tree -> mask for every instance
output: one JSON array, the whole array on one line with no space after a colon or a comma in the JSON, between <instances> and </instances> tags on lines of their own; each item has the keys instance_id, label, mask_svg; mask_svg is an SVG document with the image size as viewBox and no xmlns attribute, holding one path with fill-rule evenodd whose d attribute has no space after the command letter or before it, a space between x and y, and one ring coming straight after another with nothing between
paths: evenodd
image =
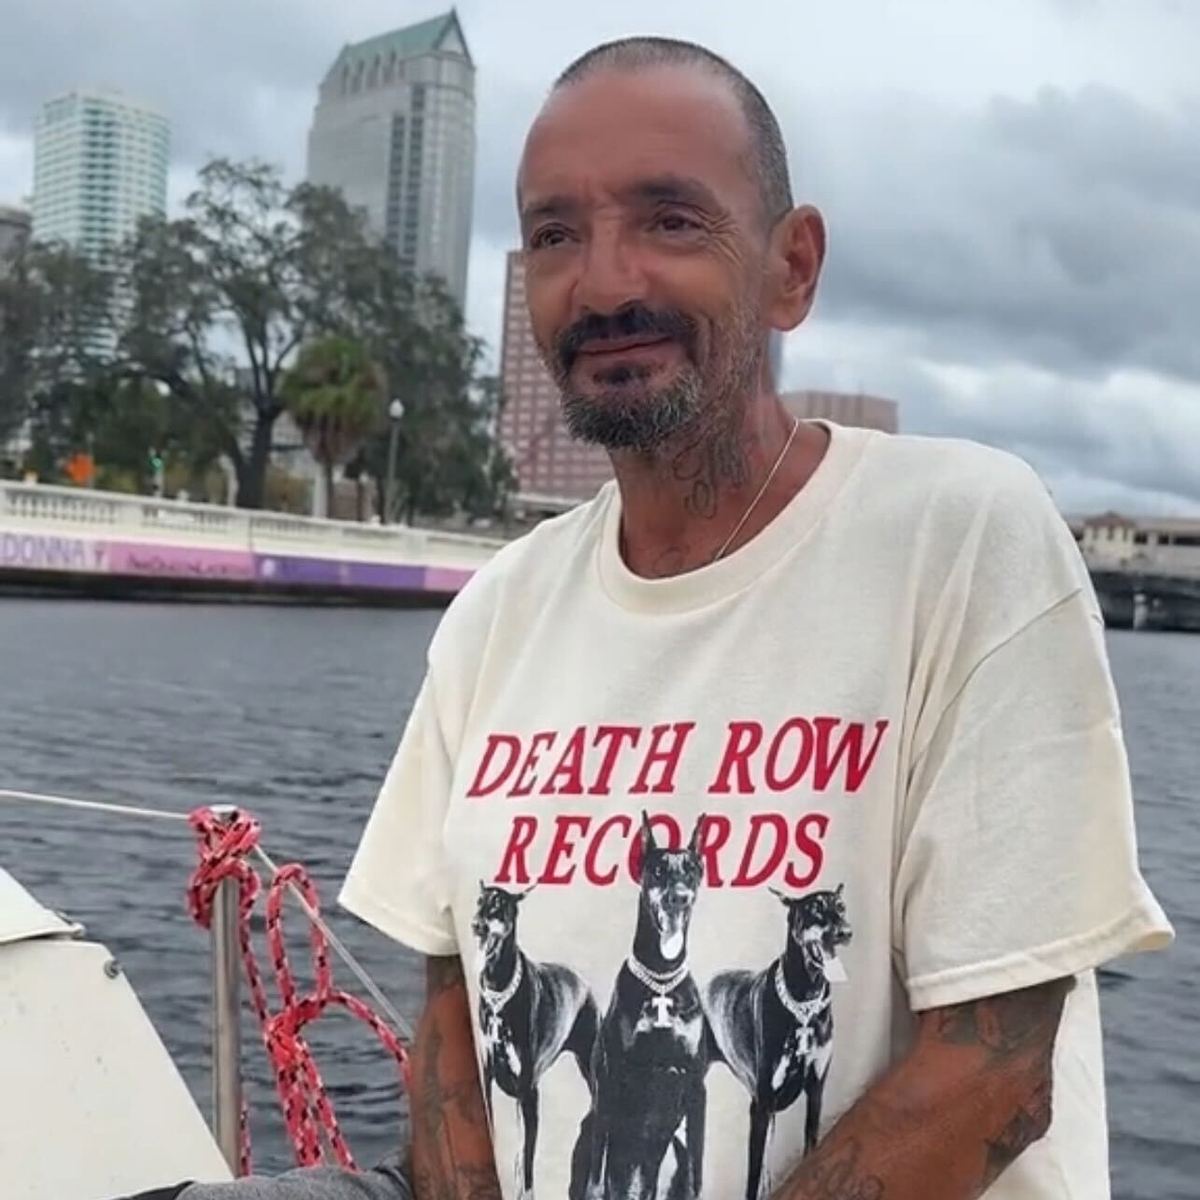
<instances>
[{"instance_id":1,"label":"tree","mask_svg":"<svg viewBox=\"0 0 1200 1200\"><path fill-rule=\"evenodd\" d=\"M350 325L373 248L360 219L335 191L303 185L288 191L274 166L216 159L204 167L181 220L145 222L125 254L125 283L130 305L120 353L127 371L160 381L208 427L237 472L239 506L260 507L274 424L284 408L279 389L288 361L303 340Z\"/></svg>"},{"instance_id":2,"label":"tree","mask_svg":"<svg viewBox=\"0 0 1200 1200\"><path fill-rule=\"evenodd\" d=\"M300 430L310 451L324 473L326 505L332 500L334 467L346 464L357 454L370 434L382 425L386 398L385 376L361 342L340 334L331 334L304 344L294 367L284 377L279 394Z\"/></svg>"},{"instance_id":3,"label":"tree","mask_svg":"<svg viewBox=\"0 0 1200 1200\"><path fill-rule=\"evenodd\" d=\"M485 481L498 460L493 435L499 388L481 385L477 375L484 345L466 332L461 312L441 280L433 276L416 277L403 271L391 254L374 261L371 285L363 290L367 301L359 308L357 332L384 370L390 397L399 398L405 407L397 429L397 456L393 512L383 512L385 487L378 490L379 514L387 521L405 513L410 522L417 513L444 514L460 510L492 512L495 496ZM380 482L387 479L391 427L384 427L368 441L347 474L367 472Z\"/></svg>"},{"instance_id":4,"label":"tree","mask_svg":"<svg viewBox=\"0 0 1200 1200\"><path fill-rule=\"evenodd\" d=\"M90 395L108 368L117 334L114 325L114 280L112 272L59 244L34 244L25 247L0 275L0 441L5 441L29 420L35 431L42 430L47 436L35 468L54 476L63 455L83 444L72 445Z\"/></svg>"}]
</instances>

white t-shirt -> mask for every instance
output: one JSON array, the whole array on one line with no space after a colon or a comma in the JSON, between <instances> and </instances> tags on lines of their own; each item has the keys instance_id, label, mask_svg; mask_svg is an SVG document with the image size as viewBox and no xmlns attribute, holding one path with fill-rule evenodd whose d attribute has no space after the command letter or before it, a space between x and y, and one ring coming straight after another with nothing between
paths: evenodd
<instances>
[{"instance_id":1,"label":"white t-shirt","mask_svg":"<svg viewBox=\"0 0 1200 1200\"><path fill-rule=\"evenodd\" d=\"M1119 954L1166 945L1172 929L1139 874L1127 764L1094 592L1071 535L1033 471L1015 458L968 443L897 437L830 425L830 448L809 482L764 532L726 559L682 576L651 581L631 574L618 553L620 498L616 487L502 550L449 607L429 651L428 674L345 885L341 903L391 936L428 955L462 955L475 1009L482 1076L490 1098L500 1180L508 1200L522 1196L526 1144L534 1190L554 1200L571 1196L572 1156L623 1195L688 1195L702 1172L701 1194L723 1200L746 1195L748 1178L776 1185L806 1151L806 1113L825 1131L909 1045L914 1013L1077 974L1056 1048L1053 1128L988 1191L989 1200L1102 1200L1110 1194L1095 967Z\"/></svg>"}]
</instances>

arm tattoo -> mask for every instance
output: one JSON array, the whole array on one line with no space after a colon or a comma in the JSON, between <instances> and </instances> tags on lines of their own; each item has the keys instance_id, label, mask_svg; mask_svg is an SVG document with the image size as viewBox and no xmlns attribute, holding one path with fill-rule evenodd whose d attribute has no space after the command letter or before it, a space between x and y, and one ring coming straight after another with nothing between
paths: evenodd
<instances>
[{"instance_id":1,"label":"arm tattoo","mask_svg":"<svg viewBox=\"0 0 1200 1200\"><path fill-rule=\"evenodd\" d=\"M427 991L430 999L464 983L465 979L460 958L452 956L450 957L432 957L427 960Z\"/></svg>"},{"instance_id":2,"label":"arm tattoo","mask_svg":"<svg viewBox=\"0 0 1200 1200\"><path fill-rule=\"evenodd\" d=\"M457 957L429 958L427 965L427 1011L418 1032L415 1060L417 1078L410 1107L413 1130L412 1173L416 1200L500 1200L501 1193L492 1158L489 1124L472 1056L464 1063L459 1039L471 1036L468 1023L465 1029L459 1027L458 1001L450 994L465 984L461 962ZM455 1040L448 1048L447 1029Z\"/></svg>"},{"instance_id":3,"label":"arm tattoo","mask_svg":"<svg viewBox=\"0 0 1200 1200\"><path fill-rule=\"evenodd\" d=\"M1028 1101L1019 1108L999 1134L985 1142L986 1160L983 1175L983 1184L985 1188L991 1185L1023 1151L1039 1139L1049 1126L1051 1114L1050 1085L1048 1080L1038 1086Z\"/></svg>"},{"instance_id":4,"label":"arm tattoo","mask_svg":"<svg viewBox=\"0 0 1200 1200\"><path fill-rule=\"evenodd\" d=\"M917 1044L911 1053L871 1087L788 1177L771 1200L971 1200L981 1196L1028 1147L1044 1135L1050 1126L1053 1050L1063 1006L1074 980L1064 979L1019 991L922 1013Z\"/></svg>"},{"instance_id":5,"label":"arm tattoo","mask_svg":"<svg viewBox=\"0 0 1200 1200\"><path fill-rule=\"evenodd\" d=\"M941 1009L936 1014L935 1033L945 1043L963 1046L982 1046L994 1060L1002 1061L1027 1052L1051 1052L1065 998L1074 980L1059 980L1050 983Z\"/></svg>"},{"instance_id":6,"label":"arm tattoo","mask_svg":"<svg viewBox=\"0 0 1200 1200\"><path fill-rule=\"evenodd\" d=\"M886 1194L884 1181L878 1176L865 1170L861 1164L862 1144L856 1136L834 1144L829 1143L817 1148L811 1158L805 1160L803 1167L804 1182L796 1192L785 1187L783 1194L790 1200L884 1200Z\"/></svg>"},{"instance_id":7,"label":"arm tattoo","mask_svg":"<svg viewBox=\"0 0 1200 1200\"><path fill-rule=\"evenodd\" d=\"M998 1133L984 1139L985 1158L981 1182L985 1190L1030 1146L1045 1134L1051 1122L1052 1063L1055 1041L1066 997L1074 985L1074 979L1060 979L1049 983L939 1010L934 1028L937 1037L945 1043L957 1046L975 1046L984 1049L991 1069L1011 1069L1030 1079L1026 1097L1011 1113Z\"/></svg>"}]
</instances>

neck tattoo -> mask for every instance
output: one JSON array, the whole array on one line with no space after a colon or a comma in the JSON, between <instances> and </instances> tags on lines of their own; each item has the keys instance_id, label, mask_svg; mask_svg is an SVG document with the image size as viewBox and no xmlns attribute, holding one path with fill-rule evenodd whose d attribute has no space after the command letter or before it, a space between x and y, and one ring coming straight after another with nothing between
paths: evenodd
<instances>
[{"instance_id":1,"label":"neck tattoo","mask_svg":"<svg viewBox=\"0 0 1200 1200\"><path fill-rule=\"evenodd\" d=\"M794 418L790 432L783 447L763 483L738 522L711 561L715 562L723 558L763 498L782 465L797 434L800 422L799 418Z\"/></svg>"}]
</instances>

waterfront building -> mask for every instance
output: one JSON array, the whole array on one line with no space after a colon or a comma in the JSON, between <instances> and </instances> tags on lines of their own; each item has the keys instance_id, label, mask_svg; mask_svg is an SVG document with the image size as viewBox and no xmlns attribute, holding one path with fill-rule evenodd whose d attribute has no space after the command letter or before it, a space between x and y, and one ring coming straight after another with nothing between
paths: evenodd
<instances>
[{"instance_id":1,"label":"waterfront building","mask_svg":"<svg viewBox=\"0 0 1200 1200\"><path fill-rule=\"evenodd\" d=\"M1200 517L1175 517L1129 516L1111 511L1071 521L1084 558L1093 570L1132 571L1182 576L1200 576Z\"/></svg>"},{"instance_id":2,"label":"waterfront building","mask_svg":"<svg viewBox=\"0 0 1200 1200\"><path fill-rule=\"evenodd\" d=\"M403 263L419 274L441 275L460 307L465 304L474 178L475 68L457 15L453 12L342 48L321 83L308 140L307 177L310 183L338 188L350 205L364 212L369 228L393 247Z\"/></svg>"}]
</instances>

